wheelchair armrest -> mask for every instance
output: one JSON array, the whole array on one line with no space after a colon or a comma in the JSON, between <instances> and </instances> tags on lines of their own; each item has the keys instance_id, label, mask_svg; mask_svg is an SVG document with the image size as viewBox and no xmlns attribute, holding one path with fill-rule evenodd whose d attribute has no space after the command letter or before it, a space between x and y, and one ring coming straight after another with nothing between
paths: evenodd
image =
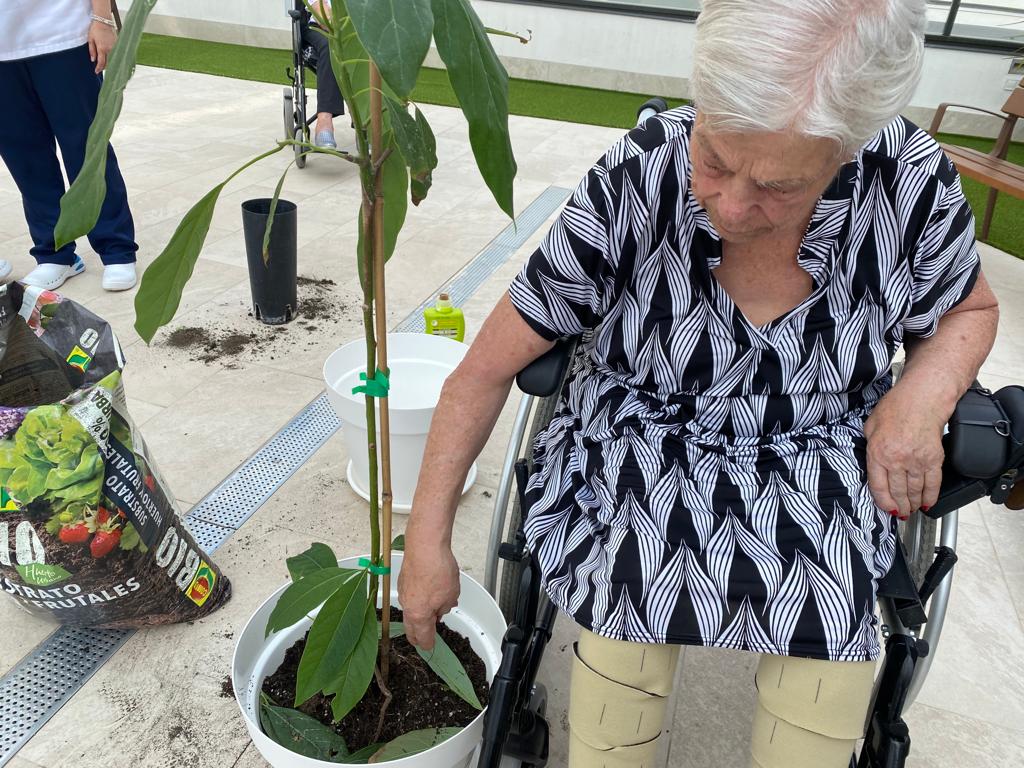
<instances>
[{"instance_id":1,"label":"wheelchair armrest","mask_svg":"<svg viewBox=\"0 0 1024 768\"><path fill-rule=\"evenodd\" d=\"M937 503L925 513L930 517L938 518L978 499L992 495L1004 481L1004 477L1024 464L1024 388L1017 386L1004 387L994 394L989 394L976 385L961 398L950 420L950 430L943 440L946 458L944 463L942 483Z\"/></svg>"},{"instance_id":2,"label":"wheelchair armrest","mask_svg":"<svg viewBox=\"0 0 1024 768\"><path fill-rule=\"evenodd\" d=\"M547 397L558 392L578 343L578 336L559 340L552 349L535 360L519 372L516 377L517 386L525 393L539 397Z\"/></svg>"}]
</instances>

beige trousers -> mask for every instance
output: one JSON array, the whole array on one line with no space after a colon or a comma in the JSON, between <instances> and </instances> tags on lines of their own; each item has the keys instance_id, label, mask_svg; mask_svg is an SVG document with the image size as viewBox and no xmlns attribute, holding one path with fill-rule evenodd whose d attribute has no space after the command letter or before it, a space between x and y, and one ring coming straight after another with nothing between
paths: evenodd
<instances>
[{"instance_id":1,"label":"beige trousers","mask_svg":"<svg viewBox=\"0 0 1024 768\"><path fill-rule=\"evenodd\" d=\"M655 768L667 700L670 693L681 646L634 643L607 639L583 630L573 661L569 715L570 735L569 768ZM751 745L752 768L847 768L857 739L862 737L874 680L875 662L839 662L762 655L755 679L758 692Z\"/></svg>"}]
</instances>

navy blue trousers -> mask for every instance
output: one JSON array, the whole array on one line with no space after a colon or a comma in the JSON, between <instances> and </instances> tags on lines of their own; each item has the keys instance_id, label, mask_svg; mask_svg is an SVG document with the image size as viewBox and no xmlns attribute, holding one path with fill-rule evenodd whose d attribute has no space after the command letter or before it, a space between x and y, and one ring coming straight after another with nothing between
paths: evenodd
<instances>
[{"instance_id":1,"label":"navy blue trousers","mask_svg":"<svg viewBox=\"0 0 1024 768\"><path fill-rule=\"evenodd\" d=\"M74 242L55 252L53 232L60 213L59 202L65 187L56 151L58 142L68 178L73 181L84 162L87 135L95 114L102 80L89 58L88 45L68 50L15 61L0 61L0 101L4 106L4 118L0 122L0 155L21 192L26 220L34 245L31 252L38 263L72 264L75 254ZM112 148L108 146L106 177L107 194L97 223L89 236L89 242L105 264L132 263L138 249L125 186Z\"/></svg>"}]
</instances>

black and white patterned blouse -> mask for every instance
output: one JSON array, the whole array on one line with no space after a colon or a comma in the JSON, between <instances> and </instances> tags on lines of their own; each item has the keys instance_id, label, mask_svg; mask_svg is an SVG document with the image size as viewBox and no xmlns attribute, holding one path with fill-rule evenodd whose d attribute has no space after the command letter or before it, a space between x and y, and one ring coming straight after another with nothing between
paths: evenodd
<instances>
[{"instance_id":1,"label":"black and white patterned blouse","mask_svg":"<svg viewBox=\"0 0 1024 768\"><path fill-rule=\"evenodd\" d=\"M548 234L509 289L513 303L530 326L548 340L593 330L566 383L562 403L535 447L539 467L528 487L527 538L542 567L549 597L580 624L606 637L644 642L704 645L835 660L868 660L879 654L874 609L876 582L890 567L896 543L895 520L874 504L866 484L864 420L891 385L889 364L904 335L929 337L943 314L970 294L979 271L973 219L953 166L927 134L901 118L893 122L844 166L817 204L797 258L813 279L813 293L793 310L758 328L743 316L712 274L721 257L721 240L690 190L689 136L695 114L688 106L663 113L618 141L586 176Z\"/></svg>"}]
</instances>

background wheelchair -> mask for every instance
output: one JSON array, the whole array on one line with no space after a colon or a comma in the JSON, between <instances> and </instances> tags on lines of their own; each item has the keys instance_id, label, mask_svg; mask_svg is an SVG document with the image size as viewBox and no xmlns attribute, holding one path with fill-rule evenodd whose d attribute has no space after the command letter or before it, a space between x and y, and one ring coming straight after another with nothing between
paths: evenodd
<instances>
[{"instance_id":1,"label":"background wheelchair","mask_svg":"<svg viewBox=\"0 0 1024 768\"><path fill-rule=\"evenodd\" d=\"M950 594L956 549L959 508L983 497L1003 505L1024 468L1024 387L1006 387L993 395L976 384L959 402L943 442L946 456L939 500L927 513L918 512L899 526L899 545L892 568L879 584L878 601L885 656L877 677L862 752L851 757L851 768L902 768L910 752L911 736L902 715L922 687L938 646ZM575 355L585 354L586 339L566 339L518 374L517 384L524 394L518 407L495 502L485 572L485 587L496 597L508 623L501 664L493 679L478 768L494 768L514 762L536 768L547 765L549 737L546 689L536 679L542 656L551 637L558 610L543 592L538 566L526 548L523 526L523 501L526 483L533 470L532 447L536 437L551 420ZM639 123L665 108L663 100L653 99L640 107ZM894 379L902 371L902 363L893 366Z\"/></svg>"},{"instance_id":2,"label":"background wheelchair","mask_svg":"<svg viewBox=\"0 0 1024 768\"><path fill-rule=\"evenodd\" d=\"M292 7L287 11L291 21L292 45L292 65L286 68L286 75L291 84L283 90L283 111L284 139L310 143L310 127L316 118L316 111L309 115L305 81L305 67L315 68L316 62L313 49L303 41L303 28L308 25L310 15L302 0L293 0ZM295 163L298 168L304 168L306 163L305 149L294 144Z\"/></svg>"}]
</instances>

